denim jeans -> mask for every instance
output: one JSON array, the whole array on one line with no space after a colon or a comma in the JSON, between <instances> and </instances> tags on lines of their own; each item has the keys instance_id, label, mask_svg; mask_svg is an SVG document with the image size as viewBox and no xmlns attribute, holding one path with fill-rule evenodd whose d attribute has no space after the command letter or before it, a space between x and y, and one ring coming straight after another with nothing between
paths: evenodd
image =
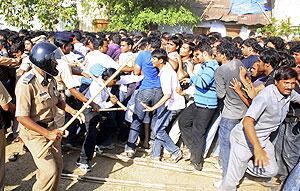
<instances>
[{"instance_id":1,"label":"denim jeans","mask_svg":"<svg viewBox=\"0 0 300 191\"><path fill-rule=\"evenodd\" d=\"M279 173L281 176L281 180L284 180L291 171L297 164L300 157L300 134L297 135L293 133L293 128L295 128L299 127L300 123L296 121L294 122L285 122L281 124L275 145L275 154L278 166L279 166Z\"/></svg>"},{"instance_id":2,"label":"denim jeans","mask_svg":"<svg viewBox=\"0 0 300 191\"><path fill-rule=\"evenodd\" d=\"M291 172L286 181L283 188L283 191L299 191L300 189L300 160L297 165L295 167Z\"/></svg>"},{"instance_id":3,"label":"denim jeans","mask_svg":"<svg viewBox=\"0 0 300 191\"><path fill-rule=\"evenodd\" d=\"M180 154L180 150L178 146L175 145L175 144L167 133L166 129L169 125L175 118L180 111L181 110L176 110L172 111L163 106L158 111L158 115L156 123L153 129L152 129L154 133L155 137L155 138L152 151L152 157L155 158L160 157L161 152L161 148L162 146L171 154L176 156Z\"/></svg>"},{"instance_id":4,"label":"denim jeans","mask_svg":"<svg viewBox=\"0 0 300 191\"><path fill-rule=\"evenodd\" d=\"M149 106L152 106L160 100L163 94L162 93L161 88L153 88L151 89L147 89L139 90L139 91L136 96L135 102L135 106L134 110L133 119L130 129L129 135L127 143L125 147L125 151L129 151L130 150L135 151L136 146L135 144L137 139L140 132L141 127L143 123L143 121L147 113L143 110L145 109L141 104L141 102ZM157 112L153 114L151 125L153 127L157 118Z\"/></svg>"},{"instance_id":5,"label":"denim jeans","mask_svg":"<svg viewBox=\"0 0 300 191\"><path fill-rule=\"evenodd\" d=\"M226 175L230 153L230 136L231 130L242 120L240 119L230 119L222 117L220 122L219 125L219 139L220 151L220 155L219 155L221 163L222 169L222 177L224 177Z\"/></svg>"}]
</instances>

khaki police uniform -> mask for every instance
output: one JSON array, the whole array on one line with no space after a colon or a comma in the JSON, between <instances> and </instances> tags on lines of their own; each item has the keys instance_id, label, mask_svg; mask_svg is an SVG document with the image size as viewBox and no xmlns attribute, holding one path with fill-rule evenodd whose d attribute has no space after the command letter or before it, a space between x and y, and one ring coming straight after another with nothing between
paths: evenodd
<instances>
[{"instance_id":1,"label":"khaki police uniform","mask_svg":"<svg viewBox=\"0 0 300 191\"><path fill-rule=\"evenodd\" d=\"M60 59L56 59L58 63L57 67L56 68L59 72L59 73L56 77L55 75L55 79L57 83L57 88L61 95L63 99L64 101L65 99L65 95L64 91L67 89L75 88L76 87L80 85L81 84L76 83L77 81L72 74L71 66L69 65L67 61L62 58ZM64 125L65 121L65 112L62 110L58 108L57 109L57 114L55 117L55 121L58 126L58 127L62 127Z\"/></svg>"},{"instance_id":2,"label":"khaki police uniform","mask_svg":"<svg viewBox=\"0 0 300 191\"><path fill-rule=\"evenodd\" d=\"M16 94L16 117L21 116L27 116L40 125L51 130L57 128L57 126L54 121L54 117L56 116L57 106L56 106L62 99L57 89L55 79L51 80L47 86L42 86L43 77L34 68L23 75L17 83L15 92ZM37 180L33 186L32 190L36 191L53 190L57 190L63 164L62 158L60 141L56 141L51 148L49 148L47 152L39 158L36 157L41 150L48 142L48 141L45 137L34 131L28 129L21 124L20 125L20 136L31 153L38 170L36 176Z\"/></svg>"},{"instance_id":3,"label":"khaki police uniform","mask_svg":"<svg viewBox=\"0 0 300 191\"><path fill-rule=\"evenodd\" d=\"M1 115L0 116L0 191L2 191L4 190L4 186L5 168L5 143L4 126L3 121ZM5 88L1 82L0 83L0 105L4 105L9 103L12 99L8 92Z\"/></svg>"}]
</instances>

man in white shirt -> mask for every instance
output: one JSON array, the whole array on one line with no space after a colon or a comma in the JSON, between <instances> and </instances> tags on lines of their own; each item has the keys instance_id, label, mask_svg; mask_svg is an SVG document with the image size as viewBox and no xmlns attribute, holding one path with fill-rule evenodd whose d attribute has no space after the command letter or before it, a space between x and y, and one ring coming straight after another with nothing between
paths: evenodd
<instances>
[{"instance_id":1,"label":"man in white shirt","mask_svg":"<svg viewBox=\"0 0 300 191\"><path fill-rule=\"evenodd\" d=\"M167 64L168 57L167 52L163 49L157 49L152 52L152 62L155 67L159 69L160 73L159 74L163 96L154 106L150 107L144 104L146 111L154 111L156 108L158 111L158 118L156 122L153 130L155 135L155 139L153 144L152 155L153 159L160 159L162 146L172 155L171 159L175 162L179 161L182 157L182 153L179 147L174 144L174 143L167 133L166 129L170 123L174 120L181 110L185 108L185 101L184 97L180 95L176 92L176 88L180 87L178 78L176 73L172 67L168 62Z\"/></svg>"},{"instance_id":2,"label":"man in white shirt","mask_svg":"<svg viewBox=\"0 0 300 191\"><path fill-rule=\"evenodd\" d=\"M89 108L84 111L86 118L85 128L86 126L86 136L82 148L81 152L76 164L82 172L87 172L91 171L91 169L88 162L92 160L96 142L98 132L97 131L97 126L101 118L101 113L93 112L91 108ZM118 100L116 96L109 96L105 90L102 90L100 94L98 94L101 88L100 84L101 80L106 80L110 77L115 73L116 69L112 68L108 68L103 72L102 76L98 78L98 82L94 81L91 84L85 96L89 99L97 94L97 95L94 101L99 107L104 108L109 108L115 105ZM116 84L117 80L120 80L118 75L114 80L111 81L106 85L108 92L112 86ZM109 101L106 100L109 98Z\"/></svg>"}]
</instances>

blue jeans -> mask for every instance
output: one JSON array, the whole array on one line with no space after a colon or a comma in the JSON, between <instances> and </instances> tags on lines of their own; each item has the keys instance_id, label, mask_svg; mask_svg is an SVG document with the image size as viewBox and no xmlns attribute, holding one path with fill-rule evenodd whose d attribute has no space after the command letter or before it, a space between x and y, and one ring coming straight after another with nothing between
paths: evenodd
<instances>
[{"instance_id":1,"label":"blue jeans","mask_svg":"<svg viewBox=\"0 0 300 191\"><path fill-rule=\"evenodd\" d=\"M230 153L230 136L231 130L242 120L240 119L230 119L222 117L220 122L219 125L219 136L220 154L220 158L222 169L222 177L224 177L226 175L228 164Z\"/></svg>"},{"instance_id":2,"label":"blue jeans","mask_svg":"<svg viewBox=\"0 0 300 191\"><path fill-rule=\"evenodd\" d=\"M297 165L295 167L291 172L286 181L284 185L283 191L299 191L300 189L300 160Z\"/></svg>"},{"instance_id":3,"label":"blue jeans","mask_svg":"<svg viewBox=\"0 0 300 191\"><path fill-rule=\"evenodd\" d=\"M137 139L140 132L141 127L143 123L143 121L147 113L143 110L145 109L141 104L141 102L149 106L152 106L160 100L163 94L162 93L161 88L154 88L152 89L147 89L139 90L139 91L136 96L135 102L135 106L134 110L133 119L130 129L129 135L127 143L125 147L125 151L127 151L131 150L135 151L136 146L135 143ZM151 124L151 126L154 126L157 118L157 111L153 116Z\"/></svg>"},{"instance_id":4,"label":"blue jeans","mask_svg":"<svg viewBox=\"0 0 300 191\"><path fill-rule=\"evenodd\" d=\"M156 158L160 157L161 152L161 148L162 146L171 154L177 156L180 154L180 150L178 146L177 147L168 134L167 135L166 128L168 127L172 120L174 120L177 115L180 111L181 110L178 110L172 111L163 106L159 109L158 110L158 117L155 125L153 129L152 129L155 135L155 138L152 151L152 158Z\"/></svg>"}]
</instances>

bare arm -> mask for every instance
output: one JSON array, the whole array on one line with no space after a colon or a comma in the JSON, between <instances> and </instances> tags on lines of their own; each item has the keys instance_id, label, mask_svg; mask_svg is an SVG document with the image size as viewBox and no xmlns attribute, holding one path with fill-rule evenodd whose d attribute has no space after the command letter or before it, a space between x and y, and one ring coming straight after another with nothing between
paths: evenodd
<instances>
[{"instance_id":1,"label":"bare arm","mask_svg":"<svg viewBox=\"0 0 300 191\"><path fill-rule=\"evenodd\" d=\"M169 100L171 96L170 94L167 94L163 96L154 106L150 107L143 103L140 103L146 108L145 111L153 111L160 107L161 106L168 100Z\"/></svg>"},{"instance_id":2,"label":"bare arm","mask_svg":"<svg viewBox=\"0 0 300 191\"><path fill-rule=\"evenodd\" d=\"M19 123L20 123L26 128L35 132L36 132L50 140L59 140L61 138L62 132L61 130L55 129L50 131L34 122L29 116L19 116L16 118Z\"/></svg>"},{"instance_id":3,"label":"bare arm","mask_svg":"<svg viewBox=\"0 0 300 191\"><path fill-rule=\"evenodd\" d=\"M253 146L254 155L255 159L255 165L261 168L262 168L268 165L269 164L269 160L268 156L266 152L262 147L257 136L254 126L254 119L248 116L245 116L243 120L243 128L250 142Z\"/></svg>"}]
</instances>

